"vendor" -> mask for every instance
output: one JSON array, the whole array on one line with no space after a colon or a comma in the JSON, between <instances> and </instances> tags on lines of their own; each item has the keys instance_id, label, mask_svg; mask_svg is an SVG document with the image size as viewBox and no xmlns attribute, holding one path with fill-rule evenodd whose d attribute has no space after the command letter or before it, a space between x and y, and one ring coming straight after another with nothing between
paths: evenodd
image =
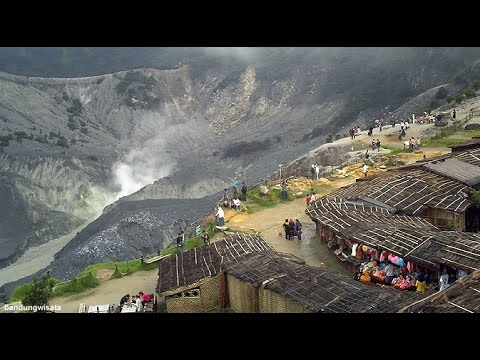
<instances>
[{"instance_id":1,"label":"vendor","mask_svg":"<svg viewBox=\"0 0 480 360\"><path fill-rule=\"evenodd\" d=\"M427 288L427 284L425 280L424 276L422 273L418 275L416 282L416 291L420 293L424 293Z\"/></svg>"},{"instance_id":2,"label":"vendor","mask_svg":"<svg viewBox=\"0 0 480 360\"><path fill-rule=\"evenodd\" d=\"M391 285L393 279L395 276L396 267L390 262L386 265L385 270L385 284Z\"/></svg>"}]
</instances>

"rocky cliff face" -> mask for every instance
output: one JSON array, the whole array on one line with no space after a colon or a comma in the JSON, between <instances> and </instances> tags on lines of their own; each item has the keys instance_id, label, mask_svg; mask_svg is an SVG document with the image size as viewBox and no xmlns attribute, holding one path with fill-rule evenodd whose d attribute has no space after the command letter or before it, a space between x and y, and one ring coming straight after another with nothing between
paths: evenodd
<instances>
[{"instance_id":1,"label":"rocky cliff face","mask_svg":"<svg viewBox=\"0 0 480 360\"><path fill-rule=\"evenodd\" d=\"M438 59L438 53L414 52L400 56L396 49L343 51L326 49L323 53L307 52L301 56L270 52L268 63L259 60L231 62L202 57L167 70L147 68L82 78L39 78L0 73L0 170L2 174L0 214L0 267L16 258L29 246L41 243L72 230L80 223L91 221L112 201L118 200L103 210L104 215L95 222L95 232L85 229L57 256L53 266L59 274L66 270L64 278L75 275L75 271L88 262L126 259L165 246L165 239L202 213L206 201L184 202L177 199L198 199L220 192L235 179L252 183L277 170L278 165L298 158L320 145L327 134L346 133L350 124L383 112L386 101L398 101L444 83L460 65L458 60L450 70L437 63L427 67L427 60ZM149 199L159 199L154 211L144 218L140 227L128 225L127 217L134 216L128 206L139 213ZM155 229L153 238L145 235L154 223L165 224ZM315 156L316 161L328 165L327 153ZM76 255L82 259L76 266L68 267ZM172 216L172 208L185 208L185 220L180 209ZM386 60L400 59L392 65Z\"/></svg>"}]
</instances>

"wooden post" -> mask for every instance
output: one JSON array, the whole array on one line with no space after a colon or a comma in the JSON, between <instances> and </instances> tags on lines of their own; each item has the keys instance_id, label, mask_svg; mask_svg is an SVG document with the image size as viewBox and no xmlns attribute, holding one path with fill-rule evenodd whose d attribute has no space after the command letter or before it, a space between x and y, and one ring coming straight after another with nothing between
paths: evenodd
<instances>
[{"instance_id":1,"label":"wooden post","mask_svg":"<svg viewBox=\"0 0 480 360\"><path fill-rule=\"evenodd\" d=\"M220 280L220 309L222 312L225 306L225 294L226 290L225 288L226 284L225 277L226 276L225 272L222 272Z\"/></svg>"}]
</instances>

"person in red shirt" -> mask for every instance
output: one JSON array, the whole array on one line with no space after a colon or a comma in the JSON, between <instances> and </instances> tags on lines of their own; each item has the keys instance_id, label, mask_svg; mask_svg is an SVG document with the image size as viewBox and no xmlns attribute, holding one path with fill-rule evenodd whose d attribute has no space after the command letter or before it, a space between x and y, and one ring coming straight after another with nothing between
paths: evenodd
<instances>
[{"instance_id":1,"label":"person in red shirt","mask_svg":"<svg viewBox=\"0 0 480 360\"><path fill-rule=\"evenodd\" d=\"M145 306L145 303L150 302L152 300L150 295L145 293L142 291L140 291L139 294L140 297L143 305Z\"/></svg>"}]
</instances>

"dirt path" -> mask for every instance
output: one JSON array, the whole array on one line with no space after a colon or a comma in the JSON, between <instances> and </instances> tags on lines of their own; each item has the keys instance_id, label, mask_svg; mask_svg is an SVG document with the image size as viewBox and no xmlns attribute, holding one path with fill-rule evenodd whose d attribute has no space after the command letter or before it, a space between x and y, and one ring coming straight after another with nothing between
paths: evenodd
<instances>
[{"instance_id":1,"label":"dirt path","mask_svg":"<svg viewBox=\"0 0 480 360\"><path fill-rule=\"evenodd\" d=\"M83 293L71 296L54 298L50 301L50 305L59 305L63 310L59 312L78 313L80 303L84 303L88 305L113 304L118 304L122 296L126 294L138 294L139 290L149 293L154 293L158 278L158 270L152 270L150 271L140 271L118 279L114 279L103 282L100 286Z\"/></svg>"},{"instance_id":2,"label":"dirt path","mask_svg":"<svg viewBox=\"0 0 480 360\"><path fill-rule=\"evenodd\" d=\"M315 225L305 212L306 205L304 199L301 198L287 203L281 203L272 208L269 208L250 214L228 210L225 215L227 220L226 225L236 230L248 232L253 231L257 232L270 244L278 251L292 254L301 258L309 265L318 267L323 266L330 268L339 272L346 273L345 269L330 252L327 248L325 244L321 243L315 233ZM331 182L325 179L317 180L302 179L291 182L291 187L306 194L313 184L318 185L328 182L332 189L346 185L355 181L352 177ZM303 226L302 241L292 240L286 240L283 227L283 223L286 218L291 219L299 219ZM328 192L323 191L318 193L320 196Z\"/></svg>"}]
</instances>

